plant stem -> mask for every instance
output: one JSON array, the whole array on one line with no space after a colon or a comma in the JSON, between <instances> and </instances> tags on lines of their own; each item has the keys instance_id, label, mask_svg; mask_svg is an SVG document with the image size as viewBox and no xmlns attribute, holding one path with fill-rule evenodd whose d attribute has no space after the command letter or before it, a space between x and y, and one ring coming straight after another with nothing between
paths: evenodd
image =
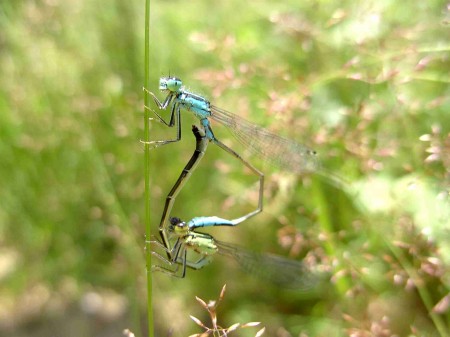
<instances>
[{"instance_id":1,"label":"plant stem","mask_svg":"<svg viewBox=\"0 0 450 337\"><path fill-rule=\"evenodd\" d=\"M151 272L152 260L151 249L149 241L151 236L150 197L150 148L149 144L145 144L144 156L145 194L144 192L145 208L146 243L145 246L147 279L147 301L148 323L148 336L153 337L154 335L153 308L152 301L152 276ZM149 34L150 32L150 0L145 0L145 49L144 58L145 70L144 87L148 88L149 86L150 68L149 70L150 48L149 42L150 38ZM149 142L149 110L144 108L144 139ZM149 96L144 93L144 100L145 106L148 106Z\"/></svg>"}]
</instances>

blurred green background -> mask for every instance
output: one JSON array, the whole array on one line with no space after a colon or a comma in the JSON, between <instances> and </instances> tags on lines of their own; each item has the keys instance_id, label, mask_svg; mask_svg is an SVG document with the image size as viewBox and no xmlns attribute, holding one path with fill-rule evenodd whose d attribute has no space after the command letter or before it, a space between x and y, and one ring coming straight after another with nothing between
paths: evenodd
<instances>
[{"instance_id":1,"label":"blurred green background","mask_svg":"<svg viewBox=\"0 0 450 337\"><path fill-rule=\"evenodd\" d=\"M450 191L450 110L449 9L445 1L262 1L244 2L235 0L216 2L200 1L153 1L151 16L151 91L158 92L158 77L170 74L180 77L188 89L210 98L213 103L317 150L326 175L298 176L275 169L253 157L245 156L266 173L265 211L238 227L209 230L216 238L257 251L269 252L297 259L304 258L331 271L333 277L321 292L308 294L279 288L244 273L233 262L217 256L212 264L199 271L189 271L185 280L154 273L154 303L156 336L186 336L203 331L188 318L191 314L209 324L207 314L194 298L216 299L224 283L228 287L217 317L221 326L260 320L268 336L445 336L449 334ZM144 28L144 1L5 1L0 2L0 336L120 336L125 327L139 336L145 335L144 184L143 138ZM211 144L200 166L177 199L173 214L187 220L199 215L238 216L256 207L255 179L235 161ZM156 232L165 198L195 148L190 128L197 120L183 113L183 140L151 151L152 225ZM213 125L217 137L245 155L241 147L221 125ZM160 123L151 122L151 137L158 140L175 135ZM235 336L255 336L256 328L235 331Z\"/></svg>"}]
</instances>

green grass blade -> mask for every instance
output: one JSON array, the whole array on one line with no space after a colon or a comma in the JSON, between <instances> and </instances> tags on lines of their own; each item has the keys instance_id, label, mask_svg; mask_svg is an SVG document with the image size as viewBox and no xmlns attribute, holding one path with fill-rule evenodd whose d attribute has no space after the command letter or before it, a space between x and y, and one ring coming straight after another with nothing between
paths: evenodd
<instances>
[{"instance_id":1,"label":"green grass blade","mask_svg":"<svg viewBox=\"0 0 450 337\"><path fill-rule=\"evenodd\" d=\"M150 149L149 144L145 144L144 159L145 191L144 195L145 205L145 215L146 237L150 239L151 233L150 195ZM148 336L153 337L154 335L153 313L152 298L152 276L151 272L152 260L150 245L146 239L146 245L145 249L146 257L147 283L147 294L148 330ZM150 68L149 66L150 46L150 39L149 35L150 31L150 0L146 0L145 5L145 51L144 56L145 72L144 85L147 89L149 85ZM144 138L147 142L150 139L149 134L149 113L148 109L144 109ZM144 95L145 106L148 106L148 95Z\"/></svg>"}]
</instances>

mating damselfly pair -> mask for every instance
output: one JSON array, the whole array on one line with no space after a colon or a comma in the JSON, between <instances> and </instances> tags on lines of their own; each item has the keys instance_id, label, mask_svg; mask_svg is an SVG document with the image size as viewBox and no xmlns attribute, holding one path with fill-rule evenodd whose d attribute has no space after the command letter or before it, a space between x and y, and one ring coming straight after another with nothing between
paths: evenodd
<instances>
[{"instance_id":1,"label":"mating damselfly pair","mask_svg":"<svg viewBox=\"0 0 450 337\"><path fill-rule=\"evenodd\" d=\"M160 235L162 241L161 245L167 253L169 261L183 265L185 270L186 266L194 268L202 265L186 261L186 257L180 256L180 251L185 252L187 247L195 246L199 250L207 250L208 245L197 245L206 241L202 234L192 230L198 227L211 226L234 226L261 212L263 207L264 174L232 149L216 138L211 127L210 119L225 125L242 145L252 152L266 160L284 169L297 173L314 172L318 167L318 160L315 151L305 146L274 134L236 115L212 105L207 99L185 89L181 80L175 77L161 77L159 85L159 90L169 93L162 103L155 94L145 89L160 110L170 110L170 116L169 120L164 119L158 112L153 111L160 122L169 127L176 127L176 139L150 141L145 143L156 147L179 141L181 137L181 110L191 112L199 119L202 129L193 126L193 132L196 138L196 148L194 153L167 197L159 228ZM247 167L259 178L259 190L258 205L256 209L234 220L210 221L211 217L206 221L201 221L202 225L191 228L184 235L180 244L180 236L174 233L174 225L170 220L170 214L176 197L183 187L203 156L210 141ZM170 240L175 235L176 243L172 246ZM188 245L194 241L195 245ZM212 242L210 237L207 241ZM180 275L184 276L184 272Z\"/></svg>"}]
</instances>

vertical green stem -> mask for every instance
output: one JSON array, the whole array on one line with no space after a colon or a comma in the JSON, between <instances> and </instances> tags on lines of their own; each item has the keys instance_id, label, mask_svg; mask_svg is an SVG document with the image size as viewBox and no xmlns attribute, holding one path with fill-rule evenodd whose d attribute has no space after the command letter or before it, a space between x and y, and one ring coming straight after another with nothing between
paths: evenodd
<instances>
[{"instance_id":1,"label":"vertical green stem","mask_svg":"<svg viewBox=\"0 0 450 337\"><path fill-rule=\"evenodd\" d=\"M333 232L332 215L325 196L324 187L320 177L316 177L313 181L313 195L316 201L316 204L319 210L318 215L320 225L323 232L327 234L329 238L325 246L328 256L341 256L337 252L339 248L336 242L335 236ZM345 278L340 278L336 284L336 287L340 294L344 294L349 288L349 284Z\"/></svg>"},{"instance_id":2,"label":"vertical green stem","mask_svg":"<svg viewBox=\"0 0 450 337\"><path fill-rule=\"evenodd\" d=\"M400 250L393 244L390 241L386 240L386 243L398 260L413 282L422 300L424 305L427 309L429 316L433 322L440 336L450 336L446 326L445 321L442 316L432 311L434 304L431 295L426 286L420 282L420 277L415 269Z\"/></svg>"},{"instance_id":3,"label":"vertical green stem","mask_svg":"<svg viewBox=\"0 0 450 337\"><path fill-rule=\"evenodd\" d=\"M151 236L150 197L150 148L149 144L145 144L144 157L145 165L144 163L145 194L144 192L145 208L146 243L145 246L147 279L147 301L148 323L148 337L154 337L153 307L152 302L152 275L151 273L152 259L150 243L148 242ZM145 70L144 87L149 88L150 66L150 47L149 43L150 41L150 0L145 0L145 52L144 58ZM149 142L149 122L150 118L148 109L144 109L144 139ZM149 96L144 94L144 100L145 106L149 106Z\"/></svg>"}]
</instances>

